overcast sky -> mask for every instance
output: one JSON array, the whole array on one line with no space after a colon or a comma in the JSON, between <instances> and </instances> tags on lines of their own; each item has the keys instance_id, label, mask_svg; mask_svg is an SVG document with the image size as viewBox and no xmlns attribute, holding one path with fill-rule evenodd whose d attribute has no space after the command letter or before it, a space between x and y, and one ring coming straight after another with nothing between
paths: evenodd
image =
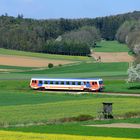
<instances>
[{"instance_id":1,"label":"overcast sky","mask_svg":"<svg viewBox=\"0 0 140 140\"><path fill-rule=\"evenodd\" d=\"M89 18L93 18L101 16L106 16L118 14L135 11L140 11L140 0L0 0L0 15L7 13L11 16L15 16L15 17L19 14L23 14L24 17L27 18L43 19L66 18L85 18L85 17Z\"/></svg>"}]
</instances>

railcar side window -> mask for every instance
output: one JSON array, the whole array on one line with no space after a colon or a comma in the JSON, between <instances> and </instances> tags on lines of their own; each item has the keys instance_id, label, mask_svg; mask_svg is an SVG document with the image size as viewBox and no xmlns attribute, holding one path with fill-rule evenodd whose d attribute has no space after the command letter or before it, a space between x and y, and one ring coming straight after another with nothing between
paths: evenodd
<instances>
[{"instance_id":1,"label":"railcar side window","mask_svg":"<svg viewBox=\"0 0 140 140\"><path fill-rule=\"evenodd\" d=\"M39 81L39 84L43 84L43 81Z\"/></svg>"},{"instance_id":2,"label":"railcar side window","mask_svg":"<svg viewBox=\"0 0 140 140\"><path fill-rule=\"evenodd\" d=\"M48 81L44 81L44 84L48 84Z\"/></svg>"},{"instance_id":3,"label":"railcar side window","mask_svg":"<svg viewBox=\"0 0 140 140\"><path fill-rule=\"evenodd\" d=\"M72 82L72 85L75 85L75 82Z\"/></svg>"},{"instance_id":4,"label":"railcar side window","mask_svg":"<svg viewBox=\"0 0 140 140\"><path fill-rule=\"evenodd\" d=\"M50 84L53 84L53 81L50 81Z\"/></svg>"},{"instance_id":5,"label":"railcar side window","mask_svg":"<svg viewBox=\"0 0 140 140\"><path fill-rule=\"evenodd\" d=\"M78 82L78 85L81 85L81 82Z\"/></svg>"},{"instance_id":6,"label":"railcar side window","mask_svg":"<svg viewBox=\"0 0 140 140\"><path fill-rule=\"evenodd\" d=\"M64 81L61 81L61 84L64 85Z\"/></svg>"},{"instance_id":7,"label":"railcar side window","mask_svg":"<svg viewBox=\"0 0 140 140\"><path fill-rule=\"evenodd\" d=\"M70 82L68 81L66 81L66 85L70 85Z\"/></svg>"},{"instance_id":8,"label":"railcar side window","mask_svg":"<svg viewBox=\"0 0 140 140\"><path fill-rule=\"evenodd\" d=\"M58 85L60 83L57 81L54 83Z\"/></svg>"}]
</instances>

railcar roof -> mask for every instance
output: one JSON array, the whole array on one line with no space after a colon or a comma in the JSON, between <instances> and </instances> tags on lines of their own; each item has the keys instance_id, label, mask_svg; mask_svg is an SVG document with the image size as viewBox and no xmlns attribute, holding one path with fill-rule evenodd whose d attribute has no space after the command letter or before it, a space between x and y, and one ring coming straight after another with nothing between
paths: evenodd
<instances>
[{"instance_id":1,"label":"railcar roof","mask_svg":"<svg viewBox=\"0 0 140 140\"><path fill-rule=\"evenodd\" d=\"M97 80L98 81L103 79L100 78L31 78L31 80L44 80L57 81L94 81L92 80L96 81Z\"/></svg>"}]
</instances>

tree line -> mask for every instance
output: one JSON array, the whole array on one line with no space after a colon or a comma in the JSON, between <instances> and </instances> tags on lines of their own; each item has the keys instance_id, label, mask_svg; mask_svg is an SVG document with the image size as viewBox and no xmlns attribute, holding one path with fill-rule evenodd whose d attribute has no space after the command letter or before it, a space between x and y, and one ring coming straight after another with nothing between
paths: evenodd
<instances>
[{"instance_id":1,"label":"tree line","mask_svg":"<svg viewBox=\"0 0 140 140\"><path fill-rule=\"evenodd\" d=\"M127 44L129 48L133 53L136 58L135 62L128 70L128 72L129 76L128 81L140 81L140 20L130 20L132 21L127 21L122 24L118 30L116 34L116 39L121 43L125 43Z\"/></svg>"},{"instance_id":2,"label":"tree line","mask_svg":"<svg viewBox=\"0 0 140 140\"><path fill-rule=\"evenodd\" d=\"M62 42L56 41L49 41L45 44L47 45L44 45L43 50L44 53L56 54L69 55L75 55L80 56L78 55L84 56L88 56L90 53L90 47L88 46L84 43L77 42L67 41L60 41Z\"/></svg>"},{"instance_id":3,"label":"tree line","mask_svg":"<svg viewBox=\"0 0 140 140\"><path fill-rule=\"evenodd\" d=\"M116 34L116 39L121 43L125 43L134 54L136 57L136 63L140 63L140 58L139 60L140 56L140 20L133 20L131 21L127 21L122 24L118 30Z\"/></svg>"},{"instance_id":4,"label":"tree line","mask_svg":"<svg viewBox=\"0 0 140 140\"><path fill-rule=\"evenodd\" d=\"M59 18L61 19L39 20L22 18L24 17L23 15L19 15L16 17L12 17L7 14L0 16L0 47L10 49L38 52L47 52L49 53L51 51L46 51L47 45L48 45L52 44L54 46L57 46L53 44L60 44L61 49L64 43L70 44L75 47L75 49L79 50L79 48L77 48L77 44L81 45L83 43L88 48L95 45L96 41L100 41L102 37L103 38L107 40L113 40L115 39L115 35L118 29L122 23L127 20L136 20L140 18L140 12L136 11L132 13L129 13L113 16L94 18L72 19L67 19ZM62 42L60 41L56 43L55 41L57 40L60 35L62 38ZM79 55L83 54L84 53L80 52ZM86 35L89 38L85 38ZM53 41L55 42L53 43L49 43ZM78 54L74 52L73 52L73 54ZM89 31L90 28L92 32Z\"/></svg>"},{"instance_id":5,"label":"tree line","mask_svg":"<svg viewBox=\"0 0 140 140\"><path fill-rule=\"evenodd\" d=\"M62 36L58 36L58 38L51 40L47 41L47 42L43 47L42 51L46 53L58 54L71 55L77 55L86 56L90 55L90 49L92 46L93 48L96 43L96 41L100 41L101 39L99 31L94 27L86 26L87 27L83 27L78 30L71 31L63 34Z\"/></svg>"}]
</instances>

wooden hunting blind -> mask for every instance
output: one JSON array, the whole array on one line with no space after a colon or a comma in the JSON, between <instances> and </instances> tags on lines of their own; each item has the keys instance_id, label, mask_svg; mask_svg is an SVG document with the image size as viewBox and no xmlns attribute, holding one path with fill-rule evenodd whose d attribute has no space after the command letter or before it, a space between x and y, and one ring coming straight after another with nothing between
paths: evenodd
<instances>
[{"instance_id":1,"label":"wooden hunting blind","mask_svg":"<svg viewBox=\"0 0 140 140\"><path fill-rule=\"evenodd\" d=\"M109 102L105 102L101 103L103 104L103 113L102 111L104 119L112 119L113 118L112 111L112 107L113 103Z\"/></svg>"}]
</instances>

